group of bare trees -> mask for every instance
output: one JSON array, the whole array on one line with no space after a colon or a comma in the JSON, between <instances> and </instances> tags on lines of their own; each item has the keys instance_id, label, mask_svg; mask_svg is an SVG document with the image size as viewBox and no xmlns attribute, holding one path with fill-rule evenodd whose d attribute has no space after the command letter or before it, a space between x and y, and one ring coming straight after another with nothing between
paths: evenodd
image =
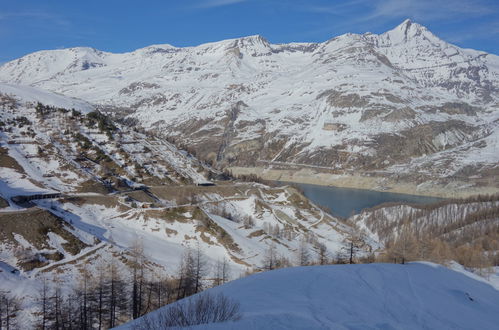
<instances>
[{"instance_id":1,"label":"group of bare trees","mask_svg":"<svg viewBox=\"0 0 499 330\"><path fill-rule=\"evenodd\" d=\"M373 210L364 220L367 226L378 235L385 245L385 254L381 255L378 259L382 261L397 262L402 263L413 260L425 260L442 263L454 260L466 267L487 271L490 267L499 265L499 196L481 196L463 200L444 201L436 205L415 207L396 205L388 208Z\"/></svg>"},{"instance_id":2,"label":"group of bare trees","mask_svg":"<svg viewBox=\"0 0 499 330\"><path fill-rule=\"evenodd\" d=\"M135 243L119 263L115 258L108 262L102 262L91 269L84 267L69 289L68 284L59 279L51 280L44 278L36 301L37 309L34 316L37 320L36 329L107 329L142 316L167 304L200 292L209 287L226 283L231 278L229 263L225 258L220 260L211 268L199 246L186 249L176 274L173 278L154 271L144 254L141 244ZM0 292L0 330L17 329L18 314L21 302L8 292Z\"/></svg>"},{"instance_id":3,"label":"group of bare trees","mask_svg":"<svg viewBox=\"0 0 499 330\"><path fill-rule=\"evenodd\" d=\"M88 329L97 327L98 329L111 328L129 319L131 315L130 311L135 302L130 297L130 284L127 278L120 275L121 271L115 261L108 264L99 266L96 274L92 274L88 270L83 269L76 284L71 288L69 293L63 293L61 289L62 285L56 280L55 283L44 279L43 286L38 299L38 322L37 327L41 329Z\"/></svg>"},{"instance_id":4,"label":"group of bare trees","mask_svg":"<svg viewBox=\"0 0 499 330\"><path fill-rule=\"evenodd\" d=\"M198 243L195 248L187 248L184 254L175 280L176 298L177 300L200 292L211 286L215 286L223 284L229 281L231 277L229 263L227 259L218 260L213 269L210 269L205 256L202 252Z\"/></svg>"},{"instance_id":5,"label":"group of bare trees","mask_svg":"<svg viewBox=\"0 0 499 330\"><path fill-rule=\"evenodd\" d=\"M276 245L273 243L271 243L265 252L264 258L263 260L262 269L267 271L279 268L287 267L289 265L289 261L283 257L278 254Z\"/></svg>"},{"instance_id":6,"label":"group of bare trees","mask_svg":"<svg viewBox=\"0 0 499 330\"><path fill-rule=\"evenodd\" d=\"M379 236L385 247L384 251L371 252L365 242L362 231L354 230L345 241L345 247L332 255L324 244L315 239L301 239L295 253L295 259L291 261L278 253L276 243L272 242L265 252L261 269L268 270L292 266L382 262L405 263L409 261L424 260L444 264L453 260L486 276L492 267L499 265L499 195L474 197L470 199L445 201L435 205L413 207L415 206L397 205L371 210L370 214L364 214L364 221L368 228ZM263 229L268 235L277 238L281 235L281 231L268 226ZM365 253L359 253L362 249Z\"/></svg>"},{"instance_id":7,"label":"group of bare trees","mask_svg":"<svg viewBox=\"0 0 499 330\"><path fill-rule=\"evenodd\" d=\"M0 291L0 330L7 330L14 329L18 328L18 324L17 315L20 309L20 304L19 300L14 297L10 292L4 291Z\"/></svg>"},{"instance_id":8,"label":"group of bare trees","mask_svg":"<svg viewBox=\"0 0 499 330\"><path fill-rule=\"evenodd\" d=\"M296 266L322 265L335 264L355 263L364 260L360 260L356 257L359 251L359 241L353 239L349 239L344 249L340 250L333 254L329 251L324 243L322 243L315 239L311 240L304 235L300 240L294 254L294 258L290 259L279 253L275 242L270 243L264 253L262 264L260 269L266 271L282 268Z\"/></svg>"},{"instance_id":9,"label":"group of bare trees","mask_svg":"<svg viewBox=\"0 0 499 330\"><path fill-rule=\"evenodd\" d=\"M240 306L238 302L220 293L216 294L207 293L203 293L193 298L190 298L186 300L167 307L155 315L148 315L133 325L134 329L141 330L157 330L182 327L188 327L196 325L215 323L238 320L241 316L240 311Z\"/></svg>"},{"instance_id":10,"label":"group of bare trees","mask_svg":"<svg viewBox=\"0 0 499 330\"><path fill-rule=\"evenodd\" d=\"M225 259L218 261L214 267L210 267L199 246L186 249L176 275L171 277L153 271L143 252L141 244L134 244L127 255L123 264L114 260L97 265L93 271L82 269L76 283L69 291L62 292L63 283L44 280L37 300L38 310L36 314L38 319L37 328L44 329L104 329L111 328L128 321L142 316L167 304L171 303L202 291L209 287L223 284L230 280L229 262ZM7 315L13 315L3 311L5 305L0 295L0 314L3 320L8 320ZM10 310L15 308L12 302L9 302Z\"/></svg>"},{"instance_id":11,"label":"group of bare trees","mask_svg":"<svg viewBox=\"0 0 499 330\"><path fill-rule=\"evenodd\" d=\"M206 260L200 250L199 244L195 250L190 248L185 251L178 272L177 299L181 299L204 290L204 285L203 280L208 272Z\"/></svg>"},{"instance_id":12,"label":"group of bare trees","mask_svg":"<svg viewBox=\"0 0 499 330\"><path fill-rule=\"evenodd\" d=\"M499 265L499 256L497 252L499 248L499 237L498 232L491 231L486 238L482 238L477 240L470 240L465 243L433 235L431 233L417 234L413 228L406 224L401 229L395 237L385 241L385 253L377 259L383 261L405 263L406 261L423 260L444 264L449 261L453 260L466 267L476 269L480 272L487 272L490 267ZM489 248L483 246L488 244Z\"/></svg>"}]
</instances>

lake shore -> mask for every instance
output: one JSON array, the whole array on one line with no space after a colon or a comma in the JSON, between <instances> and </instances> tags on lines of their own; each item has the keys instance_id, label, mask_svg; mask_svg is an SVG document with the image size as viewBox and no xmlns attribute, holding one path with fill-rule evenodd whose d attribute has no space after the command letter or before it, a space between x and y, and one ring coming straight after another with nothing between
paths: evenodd
<instances>
[{"instance_id":1,"label":"lake shore","mask_svg":"<svg viewBox=\"0 0 499 330\"><path fill-rule=\"evenodd\" d=\"M383 192L387 192L443 198L464 198L481 194L494 194L499 192L499 189L495 187L472 187L468 184L464 182L454 181L445 185L427 182L418 185L413 183L398 181L380 177L355 175L338 175L318 172L312 169L289 170L258 167L231 167L227 169L235 175L244 175L255 174L266 180L292 182L318 185L371 190Z\"/></svg>"}]
</instances>

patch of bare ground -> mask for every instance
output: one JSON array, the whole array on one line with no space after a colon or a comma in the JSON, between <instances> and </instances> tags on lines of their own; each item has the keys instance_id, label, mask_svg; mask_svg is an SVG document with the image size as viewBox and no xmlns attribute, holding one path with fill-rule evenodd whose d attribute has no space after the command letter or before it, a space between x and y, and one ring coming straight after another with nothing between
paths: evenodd
<instances>
[{"instance_id":1,"label":"patch of bare ground","mask_svg":"<svg viewBox=\"0 0 499 330\"><path fill-rule=\"evenodd\" d=\"M229 255L232 261L241 265L243 265L247 267L251 267L253 266L249 264L243 260L235 256L229 252Z\"/></svg>"},{"instance_id":2,"label":"patch of bare ground","mask_svg":"<svg viewBox=\"0 0 499 330\"><path fill-rule=\"evenodd\" d=\"M227 185L205 186L186 185L182 186L156 186L150 187L150 191L155 195L162 199L169 200L176 200L178 204L184 204L178 201L187 201L188 199L198 195L213 194L217 194L223 197L230 197L244 194L244 191L252 187L249 185Z\"/></svg>"},{"instance_id":3,"label":"patch of bare ground","mask_svg":"<svg viewBox=\"0 0 499 330\"><path fill-rule=\"evenodd\" d=\"M165 231L168 237L170 237L172 235L174 236L178 234L178 231L174 230L175 229L165 228Z\"/></svg>"},{"instance_id":4,"label":"patch of bare ground","mask_svg":"<svg viewBox=\"0 0 499 330\"><path fill-rule=\"evenodd\" d=\"M13 169L18 172L24 174L26 174L24 170L15 159L8 155L8 149L1 147L0 148L0 167L4 167Z\"/></svg>"},{"instance_id":5,"label":"patch of bare ground","mask_svg":"<svg viewBox=\"0 0 499 330\"><path fill-rule=\"evenodd\" d=\"M87 180L80 184L77 190L77 192L84 193L88 193L90 192L102 194L106 194L110 192L110 189L101 183L93 180Z\"/></svg>"},{"instance_id":6,"label":"patch of bare ground","mask_svg":"<svg viewBox=\"0 0 499 330\"><path fill-rule=\"evenodd\" d=\"M81 261L83 261L96 253L101 249L105 247L104 245L100 247L99 247L88 252L76 258L63 263L56 264L49 267L43 269L42 272L46 272L45 273L53 271L63 266L70 265L74 265L80 262Z\"/></svg>"},{"instance_id":7,"label":"patch of bare ground","mask_svg":"<svg viewBox=\"0 0 499 330\"><path fill-rule=\"evenodd\" d=\"M5 208L9 206L9 205L8 201L1 197L0 198L0 208Z\"/></svg>"},{"instance_id":8,"label":"patch of bare ground","mask_svg":"<svg viewBox=\"0 0 499 330\"><path fill-rule=\"evenodd\" d=\"M68 202L73 203L77 205L90 204L97 205L101 205L107 208L118 208L118 211L125 212L129 210L130 208L118 202L118 197L114 195L97 195L93 196L91 195L89 196L81 196L69 197L61 199L61 202Z\"/></svg>"},{"instance_id":9,"label":"patch of bare ground","mask_svg":"<svg viewBox=\"0 0 499 330\"><path fill-rule=\"evenodd\" d=\"M216 239L218 243L225 247L227 250L232 251L238 253L241 251L238 245L234 241L230 234L225 231L225 230L209 217L199 208L195 208L192 215L194 219L199 220L199 223L196 227L196 232L198 232L202 235L204 234L208 234Z\"/></svg>"},{"instance_id":10,"label":"patch of bare ground","mask_svg":"<svg viewBox=\"0 0 499 330\"><path fill-rule=\"evenodd\" d=\"M186 223L192 221L194 209L197 208L194 206L184 206L180 207L175 207L158 210L144 210L143 213L145 220L152 219L160 219L164 220L169 223L179 222Z\"/></svg>"},{"instance_id":11,"label":"patch of bare ground","mask_svg":"<svg viewBox=\"0 0 499 330\"><path fill-rule=\"evenodd\" d=\"M260 230L255 231L251 233L246 237L250 238L262 236L267 234L266 233L265 231L260 229Z\"/></svg>"},{"instance_id":12,"label":"patch of bare ground","mask_svg":"<svg viewBox=\"0 0 499 330\"><path fill-rule=\"evenodd\" d=\"M145 192L141 190L136 190L138 191L129 192L125 194L130 197L139 202L146 203L153 203L157 200L154 199Z\"/></svg>"},{"instance_id":13,"label":"patch of bare ground","mask_svg":"<svg viewBox=\"0 0 499 330\"><path fill-rule=\"evenodd\" d=\"M54 233L66 241L61 244L65 252L75 255L88 245L80 240L67 229L72 227L62 219L45 210L37 208L33 208L26 211L20 212L12 212L0 213L0 240L4 242L9 242L15 246L19 245L15 237L16 234L21 236L35 248L39 250L45 249L52 250L56 250L56 247L50 245L49 233ZM58 261L62 259L61 251L55 251L49 253L45 252L38 255L34 254L26 254L20 262L19 266L25 270L30 270L37 267L41 267L48 264L47 260L53 260Z\"/></svg>"}]
</instances>

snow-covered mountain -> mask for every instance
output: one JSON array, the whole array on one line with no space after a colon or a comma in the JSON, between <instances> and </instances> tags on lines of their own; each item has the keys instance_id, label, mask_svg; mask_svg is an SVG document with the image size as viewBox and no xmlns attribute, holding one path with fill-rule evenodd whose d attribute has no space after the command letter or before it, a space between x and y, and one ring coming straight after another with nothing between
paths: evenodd
<instances>
[{"instance_id":1,"label":"snow-covered mountain","mask_svg":"<svg viewBox=\"0 0 499 330\"><path fill-rule=\"evenodd\" d=\"M205 293L222 294L240 304L241 319L219 323L203 324L188 328L197 329L496 329L499 321L499 291L490 285L481 281L431 263L423 264L416 263L406 265L380 264L320 266L284 269L250 276L209 290ZM120 327L118 329L162 329L169 305L141 318ZM184 300L174 304L186 304Z\"/></svg>"},{"instance_id":2,"label":"snow-covered mountain","mask_svg":"<svg viewBox=\"0 0 499 330\"><path fill-rule=\"evenodd\" d=\"M204 259L203 288L215 283L221 266L226 268L223 282L249 272L282 266L335 261L346 262L349 251L357 257L367 256L382 245L384 238L369 222L376 214L364 213L348 222L331 216L309 201L293 187L271 187L258 183L225 180L227 176L155 134L131 128L99 113L91 103L33 87L0 83L0 223L0 293L19 300L20 308L12 312L20 328L33 329L41 316L39 302L45 279L56 282L55 289L49 289L65 298L63 306L82 290L77 286L83 280L91 282L91 290L107 289L108 280L130 283L131 271L140 249L144 284L153 286L164 280L169 282L168 296L180 285L174 279L179 276L187 251L201 251ZM397 211L410 208L402 206L396 208L386 208L386 227L397 228ZM125 299L115 319L119 323L130 319L131 303ZM143 307L141 314L174 299L162 300ZM123 295L130 296L131 286L123 286ZM76 320L77 310L65 311ZM46 199L38 199L45 194L55 194ZM450 213L438 210L431 214ZM34 195L39 195L34 201L28 201ZM88 319L98 320L93 313ZM308 315L301 322L309 323ZM218 180L214 186L210 180ZM364 228L366 235L358 228Z\"/></svg>"},{"instance_id":3,"label":"snow-covered mountain","mask_svg":"<svg viewBox=\"0 0 499 330\"><path fill-rule=\"evenodd\" d=\"M211 285L215 266L222 261L230 274L226 280L266 267L266 258L271 257L273 266L299 263L305 256L306 263L318 260L320 254L329 259L346 253L349 237L353 236L353 227L321 210L292 187L272 187L250 182L217 181L215 186L209 179L216 180L224 175L185 151L154 135L133 130L102 115L86 102L34 88L0 83L0 293L6 292L22 300L22 328L34 328L36 303L44 278L56 279L63 291L75 286L83 268L94 276L101 265L115 263L124 279L129 275L131 251L138 243L143 251L147 273L173 277L177 275L182 259L189 248L201 250L205 260L204 285ZM366 242L361 248L366 252L371 248Z\"/></svg>"},{"instance_id":4,"label":"snow-covered mountain","mask_svg":"<svg viewBox=\"0 0 499 330\"><path fill-rule=\"evenodd\" d=\"M393 180L380 184L389 189L391 184L406 182L416 185L424 182L448 184L457 189L470 186L498 188L497 178L499 101L499 57L485 52L459 48L440 39L423 26L408 20L384 34L346 34L321 43L272 44L259 35L182 48L165 45L155 45L124 54L112 54L89 48L77 48L36 52L0 66L0 81L34 86L84 100L133 119L146 128L155 129L193 147L202 158L210 159L223 166L262 167L270 166L296 171L304 168L335 174L359 173L387 177Z\"/></svg>"}]
</instances>

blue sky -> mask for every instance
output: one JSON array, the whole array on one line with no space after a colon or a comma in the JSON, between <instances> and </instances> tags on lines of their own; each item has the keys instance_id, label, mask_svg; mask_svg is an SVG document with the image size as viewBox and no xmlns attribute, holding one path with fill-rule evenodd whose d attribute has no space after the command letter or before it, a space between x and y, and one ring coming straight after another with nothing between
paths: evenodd
<instances>
[{"instance_id":1,"label":"blue sky","mask_svg":"<svg viewBox=\"0 0 499 330\"><path fill-rule=\"evenodd\" d=\"M473 48L499 54L499 0L353 0L349 1L321 0L166 0L162 1L92 0L78 1L66 0L0 0L0 62L11 60L37 50L85 46L113 52L125 52L153 44L168 43L177 46L189 46L236 37L259 34L274 43L297 41L323 41L347 32L362 33L366 32L381 33L394 27L407 18L424 25L441 38L462 47Z\"/></svg>"}]
</instances>

